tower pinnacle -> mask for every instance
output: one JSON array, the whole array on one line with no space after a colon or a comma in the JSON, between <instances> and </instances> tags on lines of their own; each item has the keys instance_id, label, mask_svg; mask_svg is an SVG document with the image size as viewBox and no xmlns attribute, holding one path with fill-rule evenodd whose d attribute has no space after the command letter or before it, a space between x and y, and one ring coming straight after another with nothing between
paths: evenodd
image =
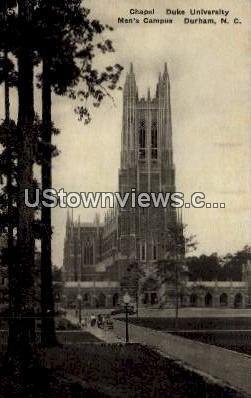
<instances>
[{"instance_id":1,"label":"tower pinnacle","mask_svg":"<svg viewBox=\"0 0 251 398\"><path fill-rule=\"evenodd\" d=\"M150 88L148 88L148 90L147 95L149 101L151 97L150 91Z\"/></svg>"},{"instance_id":2,"label":"tower pinnacle","mask_svg":"<svg viewBox=\"0 0 251 398\"><path fill-rule=\"evenodd\" d=\"M164 71L163 76L164 80L168 80L169 78L167 66L167 64L165 61L164 67Z\"/></svg>"}]
</instances>

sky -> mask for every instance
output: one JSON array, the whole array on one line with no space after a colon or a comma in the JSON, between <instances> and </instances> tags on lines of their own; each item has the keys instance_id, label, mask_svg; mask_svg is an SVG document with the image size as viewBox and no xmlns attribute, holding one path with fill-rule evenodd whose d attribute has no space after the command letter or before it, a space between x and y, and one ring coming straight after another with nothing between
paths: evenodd
<instances>
[{"instance_id":1,"label":"sky","mask_svg":"<svg viewBox=\"0 0 251 398\"><path fill-rule=\"evenodd\" d=\"M176 189L188 195L193 192L203 191L209 201L226 203L226 209L183 209L183 220L187 224L186 233L195 235L198 242L197 254L217 252L221 254L235 251L250 243L251 233L250 188L251 175L250 166L251 153L250 138L250 107L251 103L250 90L250 33L248 26L250 19L250 2L245 0L234 1L230 0L190 0L188 8L187 1L137 0L88 0L84 2L91 10L91 16L113 26L115 31L109 33L115 49L115 53L97 58L99 68L114 63L118 63L125 67L120 82L122 86L131 61L133 63L140 96L146 95L148 86L154 94L159 72L163 70L166 61L170 77L174 156L176 170ZM75 191L104 191L111 192L117 190L122 120L122 92L117 90L114 94L114 102L107 98L100 108L92 110L92 122L87 126L77 120L72 102L65 98L53 97L53 118L57 127L61 130L61 134L54 139L61 153L53 162L53 187L57 189L64 188L66 192ZM242 24L216 25L185 25L182 18L176 18L175 23L171 25L145 24L117 24L118 17L129 17L129 11L137 5L138 10L155 8L156 17L163 15L166 8L185 9L187 13L190 8L205 9L225 9L230 11L230 21L235 17L241 18ZM61 267L63 260L63 247L67 210L56 208L52 212L54 229L53 240L53 263ZM93 221L96 209L74 209L74 219L81 217L81 221ZM36 93L36 108L40 110L40 93Z\"/></svg>"}]
</instances>

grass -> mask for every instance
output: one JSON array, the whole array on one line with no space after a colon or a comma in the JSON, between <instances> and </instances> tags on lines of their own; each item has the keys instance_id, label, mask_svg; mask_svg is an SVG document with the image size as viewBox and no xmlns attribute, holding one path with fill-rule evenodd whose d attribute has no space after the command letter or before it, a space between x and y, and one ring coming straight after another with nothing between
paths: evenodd
<instances>
[{"instance_id":1,"label":"grass","mask_svg":"<svg viewBox=\"0 0 251 398\"><path fill-rule=\"evenodd\" d=\"M181 318L178 322L179 331L175 331L175 322L174 318L131 318L130 322L136 325L142 326L154 329L154 330L167 331L180 336L205 343L211 344L250 355L251 355L251 318Z\"/></svg>"},{"instance_id":2,"label":"grass","mask_svg":"<svg viewBox=\"0 0 251 398\"><path fill-rule=\"evenodd\" d=\"M245 397L227 387L224 388L183 367L172 360L163 357L146 347L136 344L114 344L110 345L103 343L98 344L75 344L47 349L37 349L37 355L42 368L35 369L29 369L22 381L14 379L3 372L0 385L0 398L18 397L33 398L117 398L238 398Z\"/></svg>"},{"instance_id":3,"label":"grass","mask_svg":"<svg viewBox=\"0 0 251 398\"><path fill-rule=\"evenodd\" d=\"M0 398L6 398L17 396L28 398L81 398L85 397L92 398L173 398L243 398L244 396L226 387L224 388L183 367L174 361L163 357L144 346L137 344L107 344L100 342L96 345L91 342L100 341L88 333L75 330L66 331L61 329L57 335L66 336L68 344L48 349L37 349L37 355L42 368L29 370L24 381L14 382L13 378L3 372L0 385ZM211 319L186 318L180 321L180 326L200 329L211 326L211 334L215 333L212 328L217 325L220 331L228 325L232 327L233 320ZM174 324L174 319L130 319L131 322L161 330L170 329ZM25 395L17 395L17 385L25 385ZM247 327L248 322L245 318L236 320L238 324Z\"/></svg>"},{"instance_id":4,"label":"grass","mask_svg":"<svg viewBox=\"0 0 251 398\"><path fill-rule=\"evenodd\" d=\"M227 388L224 389L216 384L209 383L200 376L184 368L173 361L162 357L143 346L134 344L127 345L117 344L110 345L104 344L95 345L89 344L78 346L69 346L62 348L57 348L41 351L40 356L42 362L46 368L50 368L59 373L73 376L81 380L85 380L89 388L95 388L97 391L110 397L133 398L163 398L167 397L176 398L236 398L242 396Z\"/></svg>"},{"instance_id":5,"label":"grass","mask_svg":"<svg viewBox=\"0 0 251 398\"><path fill-rule=\"evenodd\" d=\"M210 331L204 332L198 331L200 332L175 332L174 334L193 340L199 341L205 343L210 344L229 349L235 351L251 355L251 331L247 332L233 331Z\"/></svg>"},{"instance_id":6,"label":"grass","mask_svg":"<svg viewBox=\"0 0 251 398\"><path fill-rule=\"evenodd\" d=\"M232 330L251 330L251 318L244 317L239 318L239 317L220 318L180 318L178 321L179 329L182 330ZM175 329L175 318L150 318L129 318L130 322L136 325L147 327L151 328L155 330L169 331Z\"/></svg>"},{"instance_id":7,"label":"grass","mask_svg":"<svg viewBox=\"0 0 251 398\"><path fill-rule=\"evenodd\" d=\"M57 334L58 341L62 344L70 344L89 343L94 343L102 341L100 340L92 334L88 332L84 331L58 331Z\"/></svg>"},{"instance_id":8,"label":"grass","mask_svg":"<svg viewBox=\"0 0 251 398\"><path fill-rule=\"evenodd\" d=\"M70 344L89 343L93 343L100 342L100 340L92 334L82 330L77 326L73 324L65 318L56 318L56 332L59 343L64 344ZM6 324L5 329L0 331L0 349L7 344L8 336L8 324ZM40 329L38 329L38 337L37 341L40 341L39 335Z\"/></svg>"}]
</instances>

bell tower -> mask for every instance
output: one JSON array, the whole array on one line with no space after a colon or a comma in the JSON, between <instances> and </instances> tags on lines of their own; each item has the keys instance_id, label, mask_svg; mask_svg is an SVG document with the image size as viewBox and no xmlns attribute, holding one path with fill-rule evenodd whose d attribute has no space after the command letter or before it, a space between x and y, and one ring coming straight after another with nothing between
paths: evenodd
<instances>
[{"instance_id":1,"label":"bell tower","mask_svg":"<svg viewBox=\"0 0 251 398\"><path fill-rule=\"evenodd\" d=\"M134 189L136 194L143 193L170 193L175 192L175 168L173 162L172 131L170 89L170 81L166 63L163 72L159 74L155 95L152 97L148 88L146 97L139 97L136 80L132 64L126 78L123 94L123 109L121 157L121 166L119 172L119 192L123 194ZM167 254L170 228L176 227L178 222L175 209L170 207L156 207L152 206L145 208L133 208L129 205L119 211L119 225L120 249L123 254L138 261L149 262L158 260Z\"/></svg>"}]
</instances>

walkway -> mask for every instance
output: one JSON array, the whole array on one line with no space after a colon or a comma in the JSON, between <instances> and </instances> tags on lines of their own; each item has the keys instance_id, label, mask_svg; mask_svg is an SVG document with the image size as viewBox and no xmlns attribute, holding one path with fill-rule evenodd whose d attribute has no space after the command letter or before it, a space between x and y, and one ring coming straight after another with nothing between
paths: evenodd
<instances>
[{"instance_id":1,"label":"walkway","mask_svg":"<svg viewBox=\"0 0 251 398\"><path fill-rule=\"evenodd\" d=\"M99 339L102 340L107 343L119 343L123 342L123 338L121 337L116 336L112 329L103 329L96 327L98 326L93 327L89 326L83 328L82 330L90 333ZM68 311L66 315L66 318L73 324L79 324L78 318L76 316L75 317L73 312Z\"/></svg>"},{"instance_id":2,"label":"walkway","mask_svg":"<svg viewBox=\"0 0 251 398\"><path fill-rule=\"evenodd\" d=\"M104 341L105 342L110 344L115 343L123 343L124 341L123 337L120 337L116 335L113 331L114 330L107 329L103 329L96 327L98 326L93 327L89 326L90 327L84 328L84 331L88 332L92 334L99 339Z\"/></svg>"},{"instance_id":3,"label":"walkway","mask_svg":"<svg viewBox=\"0 0 251 398\"><path fill-rule=\"evenodd\" d=\"M129 324L129 336L131 342L139 343L143 343L169 357L182 361L184 364L210 376L222 381L239 391L244 392L247 396L251 397L251 357L237 352L195 341L190 340L177 336L150 329ZM115 321L115 327L114 331L116 336L125 339L125 323L121 321Z\"/></svg>"},{"instance_id":4,"label":"walkway","mask_svg":"<svg viewBox=\"0 0 251 398\"><path fill-rule=\"evenodd\" d=\"M129 332L130 342L144 344L166 356L180 361L184 364L208 376L218 380L244 393L251 398L251 357L240 353L200 342L194 341L170 334L131 324L129 324ZM117 343L125 341L125 323L114 319L114 330L105 330L94 327L89 327L84 329L100 339L108 343ZM75 323L77 322L76 318L68 314L67 318L71 321Z\"/></svg>"}]
</instances>

